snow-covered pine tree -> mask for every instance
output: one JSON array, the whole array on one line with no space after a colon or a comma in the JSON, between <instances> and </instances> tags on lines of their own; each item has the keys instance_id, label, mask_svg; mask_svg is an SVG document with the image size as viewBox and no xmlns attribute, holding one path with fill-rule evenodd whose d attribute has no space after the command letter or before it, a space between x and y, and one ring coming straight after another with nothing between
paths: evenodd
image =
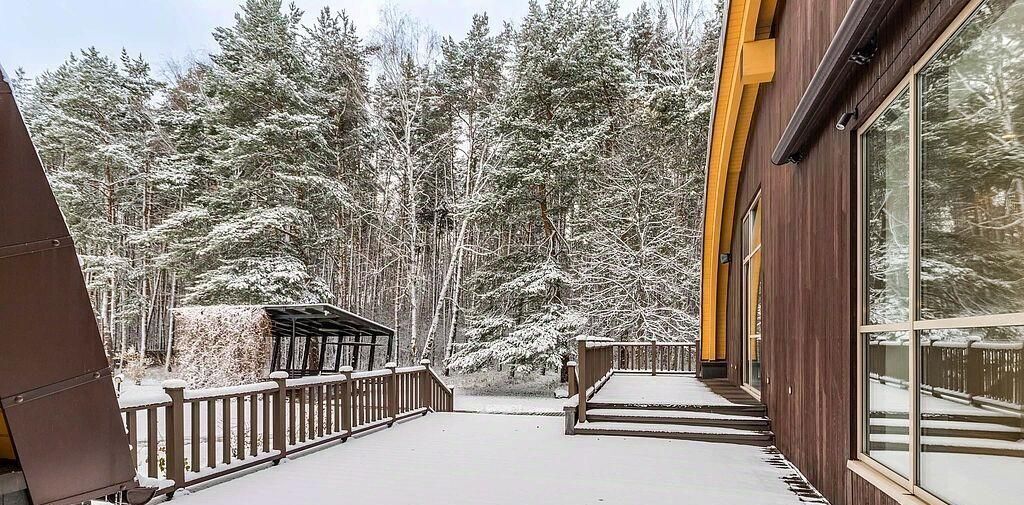
<instances>
[{"instance_id":1,"label":"snow-covered pine tree","mask_svg":"<svg viewBox=\"0 0 1024 505\"><path fill-rule=\"evenodd\" d=\"M190 303L278 303L331 300L331 292L320 275L328 247L335 242L336 210L348 202L347 188L335 176L335 160L324 134L326 117L318 114L311 102L311 74L300 38L301 11L292 5L283 13L280 0L247 0L237 15L235 26L219 28L213 33L221 51L212 55L207 90L213 100L208 121L212 143L208 190L199 200L203 214L192 220L196 248L194 262L199 272L185 299Z\"/></svg>"},{"instance_id":2,"label":"snow-covered pine tree","mask_svg":"<svg viewBox=\"0 0 1024 505\"><path fill-rule=\"evenodd\" d=\"M572 355L572 342L586 321L575 305L571 220L578 207L582 183L593 176L593 168L608 151L607 137L614 131L629 81L616 3L612 1L581 2L552 0L543 6L533 0L529 12L513 38L508 81L503 89L497 114L497 130L502 139L503 162L492 174L493 185L487 200L488 219L496 232L496 253L477 271L473 283L479 302L468 322L467 343L459 347L451 361L456 369L475 369L492 363L510 366L510 372L558 368Z\"/></svg>"},{"instance_id":3,"label":"snow-covered pine tree","mask_svg":"<svg viewBox=\"0 0 1024 505\"><path fill-rule=\"evenodd\" d=\"M436 81L441 106L447 112L453 147L451 167L442 202L435 201L435 207L445 212L435 212L435 222L442 216L453 223L454 237L450 238L450 250L444 270L439 272L441 279L421 354L421 358L430 358L438 337L443 311L448 308L449 328L442 357L445 362L452 353L461 315L460 296L466 250L470 245L470 223L481 214L479 195L486 183L486 176L499 156L497 139L494 130L493 114L502 78L501 71L504 54L502 36L491 34L487 14L473 15L472 26L465 38L457 42L451 37L444 38L441 45L442 58Z\"/></svg>"},{"instance_id":4,"label":"snow-covered pine tree","mask_svg":"<svg viewBox=\"0 0 1024 505\"><path fill-rule=\"evenodd\" d=\"M314 23L307 31L305 48L309 55L311 82L310 104L316 113L325 117L323 134L333 158L331 175L346 185L352 198L349 205L337 208L334 213L337 229L336 240L327 250L327 263L322 274L326 283L340 302L353 310L363 309L360 299L360 282L368 281L360 276L361 263L367 261L365 248L372 244L368 237L361 241L373 224L372 216L376 200L378 182L369 164L365 162L367 147L369 96L366 51L353 23L345 11L335 13L325 6Z\"/></svg>"},{"instance_id":5,"label":"snow-covered pine tree","mask_svg":"<svg viewBox=\"0 0 1024 505\"><path fill-rule=\"evenodd\" d=\"M56 195L75 237L89 289L97 303L98 318L108 351L124 353L129 345L129 334L140 334L139 345L144 348L151 298L151 276L150 253L131 240L132 236L149 225L153 210L151 186L152 171L162 150L153 119L152 100L160 85L151 77L149 65L140 58L131 58L123 51L119 65L101 54L93 47L69 57L61 66L36 78L31 86L22 86L27 122Z\"/></svg>"},{"instance_id":6,"label":"snow-covered pine tree","mask_svg":"<svg viewBox=\"0 0 1024 505\"><path fill-rule=\"evenodd\" d=\"M698 336L697 288L699 284L699 257L704 151L703 136L690 136L691 130L706 130L710 100L711 75L713 52L703 54L697 49L705 33L681 35L671 30L668 15L663 7L653 10L644 4L628 17L625 41L632 78L628 107L620 122L623 126L606 139L614 147L601 159L594 178L588 181L576 224L581 307L589 316L588 333L619 339L695 340ZM705 36L718 37L712 29Z\"/></svg>"}]
</instances>

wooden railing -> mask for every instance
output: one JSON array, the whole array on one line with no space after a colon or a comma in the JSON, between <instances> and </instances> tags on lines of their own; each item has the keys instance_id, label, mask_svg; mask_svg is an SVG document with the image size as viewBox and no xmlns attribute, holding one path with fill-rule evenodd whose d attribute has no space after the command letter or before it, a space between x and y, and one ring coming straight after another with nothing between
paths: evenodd
<instances>
[{"instance_id":1,"label":"wooden railing","mask_svg":"<svg viewBox=\"0 0 1024 505\"><path fill-rule=\"evenodd\" d=\"M592 338L578 338L577 343L577 361L568 363L569 395L577 400L571 416L567 416L567 423L574 425L575 421L586 422L587 402L614 373L648 373L652 375L671 373L695 373L698 362L697 343L646 341L648 342L619 342L608 339ZM566 432L571 432L571 427L567 425Z\"/></svg>"},{"instance_id":2,"label":"wooden railing","mask_svg":"<svg viewBox=\"0 0 1024 505\"><path fill-rule=\"evenodd\" d=\"M921 357L921 379L922 389L936 396L951 396L979 404L987 404L1024 411L1024 342L963 341L959 342L923 340L920 345ZM876 379L885 382L905 382L909 374L909 341L869 341L868 356L870 370L883 371Z\"/></svg>"},{"instance_id":3,"label":"wooden railing","mask_svg":"<svg viewBox=\"0 0 1024 505\"><path fill-rule=\"evenodd\" d=\"M453 394L424 359L420 366L398 368L391 364L384 370L353 373L350 367L343 367L340 374L289 379L284 372L273 372L268 381L244 386L201 390L186 390L182 381L165 381L163 394L120 402L133 457L139 466L139 474L148 477L142 485L158 488L157 494L171 494L176 490L263 464L274 463L289 455L375 428L392 425L397 420L431 411L450 412L453 406Z\"/></svg>"}]
</instances>

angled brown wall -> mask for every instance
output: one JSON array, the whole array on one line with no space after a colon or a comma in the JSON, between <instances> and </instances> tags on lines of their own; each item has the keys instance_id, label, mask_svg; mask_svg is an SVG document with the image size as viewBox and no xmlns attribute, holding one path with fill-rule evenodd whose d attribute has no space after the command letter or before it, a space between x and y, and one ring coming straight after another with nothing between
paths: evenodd
<instances>
[{"instance_id":1,"label":"angled brown wall","mask_svg":"<svg viewBox=\"0 0 1024 505\"><path fill-rule=\"evenodd\" d=\"M879 33L879 51L875 59L858 74L843 96L839 96L800 165L774 166L770 156L852 0L790 0L780 4L776 20L777 56L775 80L762 86L746 152L733 233L738 233L744 212L759 189L762 193L763 253L765 273L763 371L769 383L764 386L763 401L767 404L779 448L834 505L888 505L893 501L847 470L847 460L855 454L853 423L855 405L853 315L856 174L853 157L855 124L842 133L832 126L839 115L860 103L861 119L865 118L905 75L911 66L966 4L968 0L907 0L897 2ZM741 242L736 234L730 275L727 340L730 379L738 384L741 376Z\"/></svg>"}]
</instances>

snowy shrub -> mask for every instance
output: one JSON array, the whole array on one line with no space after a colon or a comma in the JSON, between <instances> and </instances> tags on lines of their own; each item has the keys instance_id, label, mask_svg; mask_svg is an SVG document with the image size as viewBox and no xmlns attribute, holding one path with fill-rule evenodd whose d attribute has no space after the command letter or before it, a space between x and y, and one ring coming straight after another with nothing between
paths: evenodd
<instances>
[{"instance_id":1,"label":"snowy shrub","mask_svg":"<svg viewBox=\"0 0 1024 505\"><path fill-rule=\"evenodd\" d=\"M117 354L116 359L119 364L120 362L121 372L126 379L131 381L136 385L140 384L146 373L148 367L152 364L152 360L133 347Z\"/></svg>"},{"instance_id":2,"label":"snowy shrub","mask_svg":"<svg viewBox=\"0 0 1024 505\"><path fill-rule=\"evenodd\" d=\"M265 311L258 306L206 306L174 309L175 325L175 362L181 378L193 388L230 386L261 381L267 377L272 349L271 322Z\"/></svg>"}]
</instances>

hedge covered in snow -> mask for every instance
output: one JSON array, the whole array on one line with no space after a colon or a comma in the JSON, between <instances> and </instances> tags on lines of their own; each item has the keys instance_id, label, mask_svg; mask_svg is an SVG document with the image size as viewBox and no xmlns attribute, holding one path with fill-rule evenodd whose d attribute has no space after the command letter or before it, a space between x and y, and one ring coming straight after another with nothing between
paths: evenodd
<instances>
[{"instance_id":1,"label":"hedge covered in snow","mask_svg":"<svg viewBox=\"0 0 1024 505\"><path fill-rule=\"evenodd\" d=\"M221 306L186 307L174 309L174 365L180 378L184 380L193 388L203 388L229 386L262 381L268 376L272 349L271 320L260 306Z\"/></svg>"}]
</instances>

